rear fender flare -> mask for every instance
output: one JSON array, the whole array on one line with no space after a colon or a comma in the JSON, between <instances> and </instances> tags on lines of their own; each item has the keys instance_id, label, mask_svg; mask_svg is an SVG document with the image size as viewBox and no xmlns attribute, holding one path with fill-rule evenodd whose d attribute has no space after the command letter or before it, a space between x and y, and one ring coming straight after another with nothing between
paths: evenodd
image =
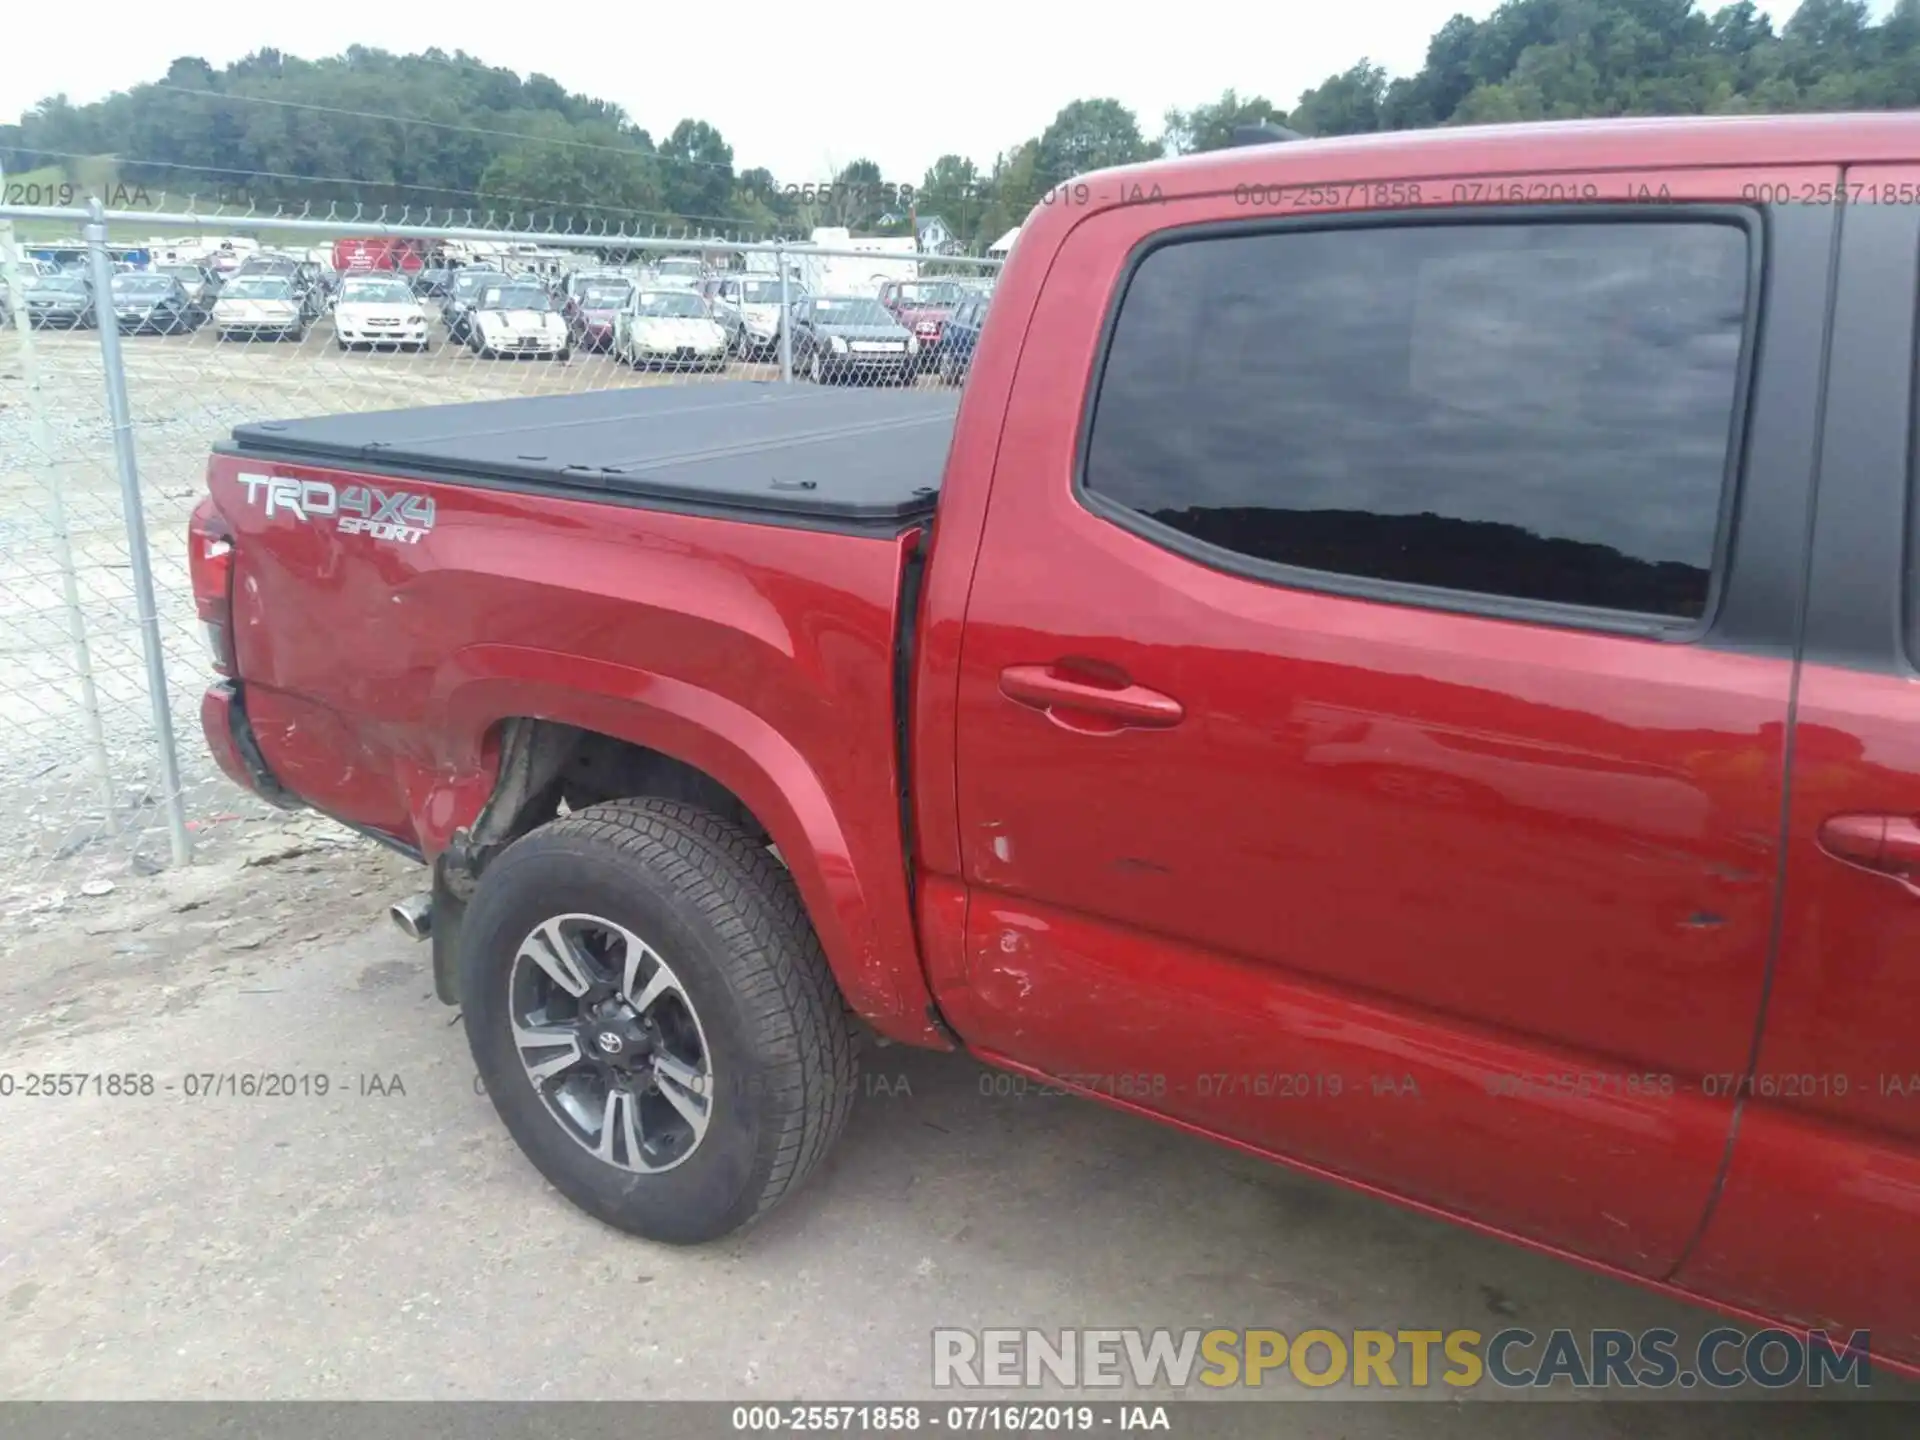
<instances>
[{"instance_id":1,"label":"rear fender flare","mask_svg":"<svg viewBox=\"0 0 1920 1440\"><path fill-rule=\"evenodd\" d=\"M604 734L660 753L703 772L732 792L764 826L792 875L847 1003L879 1031L902 1042L948 1049L949 1043L931 1021L933 1001L922 976L898 851L888 867L860 858L815 771L789 740L763 718L721 695L667 676L605 661L565 657L565 683L553 679L555 657L540 649L505 645L468 647L448 661L436 683L435 708L446 717L446 753L439 764L417 768L405 786L416 832L429 859L447 850L457 832L473 825L492 793L500 764L499 731L510 718L531 717Z\"/></svg>"}]
</instances>

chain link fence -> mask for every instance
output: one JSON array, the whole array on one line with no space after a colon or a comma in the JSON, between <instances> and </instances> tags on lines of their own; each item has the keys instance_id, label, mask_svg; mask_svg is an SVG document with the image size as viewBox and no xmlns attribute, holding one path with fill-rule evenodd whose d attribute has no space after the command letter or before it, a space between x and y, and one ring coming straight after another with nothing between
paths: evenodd
<instances>
[{"instance_id":1,"label":"chain link fence","mask_svg":"<svg viewBox=\"0 0 1920 1440\"><path fill-rule=\"evenodd\" d=\"M638 386L734 381L960 385L1000 261L920 253L911 240L747 241L617 234L577 235L327 220L0 208L0 809L13 820L0 885L14 900L186 861L196 840L224 822L269 813L218 773L199 735L198 704L210 674L186 570L185 526L203 491L208 452L236 423Z\"/></svg>"}]
</instances>

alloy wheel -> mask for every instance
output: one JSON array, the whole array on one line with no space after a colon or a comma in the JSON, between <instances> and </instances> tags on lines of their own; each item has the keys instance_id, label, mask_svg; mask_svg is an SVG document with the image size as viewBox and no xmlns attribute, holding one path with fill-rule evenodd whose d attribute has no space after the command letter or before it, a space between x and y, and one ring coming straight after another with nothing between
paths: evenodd
<instances>
[{"instance_id":1,"label":"alloy wheel","mask_svg":"<svg viewBox=\"0 0 1920 1440\"><path fill-rule=\"evenodd\" d=\"M708 1045L690 997L664 956L628 928L596 916L576 913L550 917L522 941L508 975L509 1009L515 1045L528 1079L555 1121L576 1143L614 1167L639 1174L673 1170L695 1152L708 1130L716 1092Z\"/></svg>"}]
</instances>

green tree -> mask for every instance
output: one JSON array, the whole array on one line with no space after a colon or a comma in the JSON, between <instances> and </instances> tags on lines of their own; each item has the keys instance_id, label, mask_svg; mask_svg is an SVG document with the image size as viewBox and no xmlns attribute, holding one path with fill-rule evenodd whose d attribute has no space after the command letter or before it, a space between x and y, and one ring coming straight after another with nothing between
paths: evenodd
<instances>
[{"instance_id":1,"label":"green tree","mask_svg":"<svg viewBox=\"0 0 1920 1440\"><path fill-rule=\"evenodd\" d=\"M980 253L1013 227L1022 223L1038 201L1044 189L1039 176L1039 140L1031 140L998 155L982 188L985 203L968 241L970 249Z\"/></svg>"},{"instance_id":2,"label":"green tree","mask_svg":"<svg viewBox=\"0 0 1920 1440\"><path fill-rule=\"evenodd\" d=\"M1383 128L1387 81L1384 69L1363 59L1346 71L1303 93L1292 114L1293 127L1308 135L1324 136L1371 132Z\"/></svg>"},{"instance_id":3,"label":"green tree","mask_svg":"<svg viewBox=\"0 0 1920 1440\"><path fill-rule=\"evenodd\" d=\"M528 124L529 137L498 154L481 175L478 188L489 198L524 217L529 210L551 212L556 223L571 227L586 223L656 220L664 207L664 188L655 159L637 150L611 144L612 133L567 124L559 115L545 114Z\"/></svg>"},{"instance_id":4,"label":"green tree","mask_svg":"<svg viewBox=\"0 0 1920 1440\"><path fill-rule=\"evenodd\" d=\"M957 154L940 155L926 172L914 198L917 211L921 217L940 215L955 236L964 238L971 234L987 202L983 178L974 162Z\"/></svg>"},{"instance_id":5,"label":"green tree","mask_svg":"<svg viewBox=\"0 0 1920 1440\"><path fill-rule=\"evenodd\" d=\"M660 146L658 153L667 208L699 227L726 222L734 196L733 152L713 126L704 121L683 118Z\"/></svg>"},{"instance_id":6,"label":"green tree","mask_svg":"<svg viewBox=\"0 0 1920 1440\"><path fill-rule=\"evenodd\" d=\"M1156 153L1156 148L1142 137L1134 113L1115 99L1075 100L1063 108L1039 138L1036 160L1036 177L1041 191L1081 173L1145 160Z\"/></svg>"},{"instance_id":7,"label":"green tree","mask_svg":"<svg viewBox=\"0 0 1920 1440\"><path fill-rule=\"evenodd\" d=\"M1186 110L1170 109L1165 116L1162 143L1166 153L1174 155L1215 150L1229 146L1236 128L1270 122L1286 126L1287 114L1263 96L1240 97L1229 88L1215 101Z\"/></svg>"}]
</instances>

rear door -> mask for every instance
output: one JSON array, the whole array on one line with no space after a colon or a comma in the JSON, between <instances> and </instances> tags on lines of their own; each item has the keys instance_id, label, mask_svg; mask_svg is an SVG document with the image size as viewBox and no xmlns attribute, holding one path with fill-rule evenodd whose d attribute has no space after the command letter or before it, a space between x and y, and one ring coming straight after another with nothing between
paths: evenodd
<instances>
[{"instance_id":1,"label":"rear door","mask_svg":"<svg viewBox=\"0 0 1920 1440\"><path fill-rule=\"evenodd\" d=\"M1870 1327L1875 1347L1920 1362L1920 585L1912 455L1920 257L1920 167L1850 168L1813 546L1805 653L1798 689L1781 942L1769 994L1764 1040L1751 1076L1724 1078L1743 1106L1737 1141L1715 1216L1681 1278L1685 1283L1735 1302L1841 1331Z\"/></svg>"},{"instance_id":2,"label":"rear door","mask_svg":"<svg viewBox=\"0 0 1920 1440\"><path fill-rule=\"evenodd\" d=\"M1724 1155L1733 1100L1703 1093L1702 1074L1745 1069L1760 1003L1775 898L1785 738L1832 216L1814 205L1759 209L1760 185L1832 184L1834 172L1764 170L1551 177L1572 205L1453 204L1548 190L1500 177L1357 188L1406 208L1341 210L1342 185L1274 217L1242 193L1098 210L1076 224L1048 273L1013 386L967 619L958 703L961 850L970 895L966 971L939 999L968 1042L1004 1059L1279 1154L1648 1274L1668 1273L1699 1224Z\"/></svg>"}]
</instances>

